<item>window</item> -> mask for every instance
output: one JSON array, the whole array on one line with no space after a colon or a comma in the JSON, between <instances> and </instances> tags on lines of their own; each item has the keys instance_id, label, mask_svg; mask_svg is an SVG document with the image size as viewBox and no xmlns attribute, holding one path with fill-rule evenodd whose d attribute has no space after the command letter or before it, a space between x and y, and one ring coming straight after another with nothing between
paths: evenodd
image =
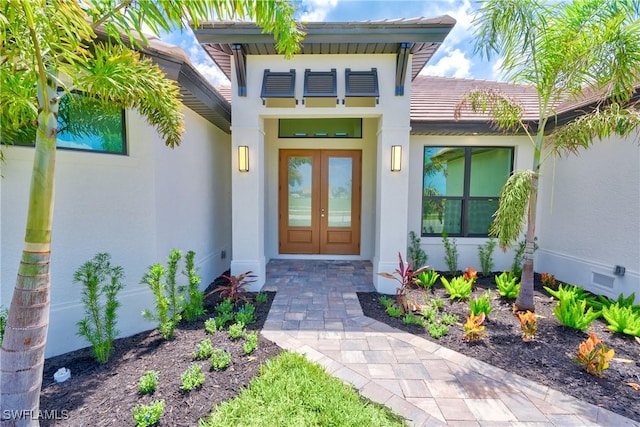
<instances>
[{"instance_id":1,"label":"window","mask_svg":"<svg viewBox=\"0 0 640 427\"><path fill-rule=\"evenodd\" d=\"M279 119L279 127L278 136L281 138L362 138L362 119L358 118L307 118L303 119Z\"/></svg>"},{"instance_id":2,"label":"window","mask_svg":"<svg viewBox=\"0 0 640 427\"><path fill-rule=\"evenodd\" d=\"M57 146L59 148L120 154L126 154L126 144L124 118L124 112L120 107L104 104L98 100L87 97L77 93L71 93L61 98L59 109L58 123ZM34 146L35 140L36 128L32 126L18 133L14 141L16 145Z\"/></svg>"},{"instance_id":3,"label":"window","mask_svg":"<svg viewBox=\"0 0 640 427\"><path fill-rule=\"evenodd\" d=\"M451 236L487 236L494 214L497 209L500 191L511 173L513 166L513 148L493 147L424 147L422 225L422 236L440 236L444 231Z\"/></svg>"}]
</instances>

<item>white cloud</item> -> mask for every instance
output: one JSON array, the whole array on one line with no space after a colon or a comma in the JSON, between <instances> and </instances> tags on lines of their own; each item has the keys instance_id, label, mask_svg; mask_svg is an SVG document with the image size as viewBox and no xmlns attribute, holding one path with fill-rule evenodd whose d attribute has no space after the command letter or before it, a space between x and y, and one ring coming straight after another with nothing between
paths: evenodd
<instances>
[{"instance_id":1,"label":"white cloud","mask_svg":"<svg viewBox=\"0 0 640 427\"><path fill-rule=\"evenodd\" d=\"M470 68L472 63L460 49L455 49L450 51L446 50L446 55L440 58L436 63L425 66L420 74L435 76L451 77L458 78L471 78Z\"/></svg>"},{"instance_id":2,"label":"white cloud","mask_svg":"<svg viewBox=\"0 0 640 427\"><path fill-rule=\"evenodd\" d=\"M499 57L499 58L493 60L492 68L491 66L492 72L492 80L502 81L506 80L506 76L504 74L502 70L502 66L504 59L505 58Z\"/></svg>"},{"instance_id":3,"label":"white cloud","mask_svg":"<svg viewBox=\"0 0 640 427\"><path fill-rule=\"evenodd\" d=\"M445 4L441 4L444 2L425 2L427 5L423 12L423 16L432 17L443 15L448 15L452 17L456 20L456 24L445 40L445 45L454 46L472 37L472 24L475 9L471 4L469 0L450 0Z\"/></svg>"},{"instance_id":4,"label":"white cloud","mask_svg":"<svg viewBox=\"0 0 640 427\"><path fill-rule=\"evenodd\" d=\"M301 0L299 7L300 14L298 19L303 22L320 22L324 21L329 12L338 5L338 0Z\"/></svg>"},{"instance_id":5,"label":"white cloud","mask_svg":"<svg viewBox=\"0 0 640 427\"><path fill-rule=\"evenodd\" d=\"M192 59L194 67L215 87L224 86L230 86L230 82L224 74L212 61L206 62L197 62Z\"/></svg>"}]
</instances>

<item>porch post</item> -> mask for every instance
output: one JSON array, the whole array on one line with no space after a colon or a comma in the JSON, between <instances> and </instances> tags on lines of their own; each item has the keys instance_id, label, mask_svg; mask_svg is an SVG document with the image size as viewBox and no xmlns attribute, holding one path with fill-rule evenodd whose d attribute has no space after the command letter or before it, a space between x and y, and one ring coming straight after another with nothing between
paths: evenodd
<instances>
[{"instance_id":1,"label":"porch post","mask_svg":"<svg viewBox=\"0 0 640 427\"><path fill-rule=\"evenodd\" d=\"M377 185L376 208L376 234L373 264L373 281L378 292L390 294L395 293L398 283L393 280L381 277L376 273L383 272L392 272L398 267L398 252L402 252L402 258L406 259L408 221L409 153L409 143L410 133L409 118L407 113L404 126L398 126L398 122L382 118L377 140ZM392 146L401 146L402 152L401 167L400 171L391 171Z\"/></svg>"},{"instance_id":2,"label":"porch post","mask_svg":"<svg viewBox=\"0 0 640 427\"><path fill-rule=\"evenodd\" d=\"M232 129L232 249L231 274L236 275L251 271L257 276L257 280L251 284L248 290L255 291L259 290L265 282L266 274L266 263L264 247L265 229L264 231L265 213L264 199L265 187L264 133L259 123L260 119L256 118L257 122L252 126L234 125ZM240 145L248 147L248 155L249 167L248 171L240 171L238 159Z\"/></svg>"}]
</instances>

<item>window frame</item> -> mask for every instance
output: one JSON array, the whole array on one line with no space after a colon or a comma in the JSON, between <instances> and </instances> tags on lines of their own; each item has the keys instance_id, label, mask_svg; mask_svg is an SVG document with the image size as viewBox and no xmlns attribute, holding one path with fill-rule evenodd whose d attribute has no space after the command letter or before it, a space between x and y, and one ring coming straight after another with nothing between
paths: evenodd
<instances>
[{"instance_id":1,"label":"window frame","mask_svg":"<svg viewBox=\"0 0 640 427\"><path fill-rule=\"evenodd\" d=\"M499 194L496 196L470 196L471 186L471 162L474 149L506 149L510 151L510 171L507 178L513 174L515 163L515 146L483 145L424 145L422 157L423 166L422 173L422 182L420 223L421 237L441 237L443 233L428 233L423 228L425 202L428 200L452 200L461 201L460 222L460 233L446 232L449 237L468 237L472 238L479 237L489 237L488 233L469 233L469 202L474 200L489 201L495 199L499 202ZM429 148L443 148L464 149L463 191L461 196L425 196L425 189L424 170L426 151Z\"/></svg>"}]
</instances>

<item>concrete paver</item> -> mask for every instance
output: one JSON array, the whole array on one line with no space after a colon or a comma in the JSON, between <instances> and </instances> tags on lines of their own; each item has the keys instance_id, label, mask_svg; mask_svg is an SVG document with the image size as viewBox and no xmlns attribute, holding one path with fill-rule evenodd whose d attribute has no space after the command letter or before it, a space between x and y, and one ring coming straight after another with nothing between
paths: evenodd
<instances>
[{"instance_id":1,"label":"concrete paver","mask_svg":"<svg viewBox=\"0 0 640 427\"><path fill-rule=\"evenodd\" d=\"M363 315L356 293L373 291L371 262L362 261L271 260L267 266L267 278L263 290L277 292L261 334L285 349L298 352L322 366L331 374L350 384L367 398L387 406L406 419L410 426L516 426L531 427L600 425L609 426L640 426L631 420L531 381L394 328Z\"/></svg>"}]
</instances>

